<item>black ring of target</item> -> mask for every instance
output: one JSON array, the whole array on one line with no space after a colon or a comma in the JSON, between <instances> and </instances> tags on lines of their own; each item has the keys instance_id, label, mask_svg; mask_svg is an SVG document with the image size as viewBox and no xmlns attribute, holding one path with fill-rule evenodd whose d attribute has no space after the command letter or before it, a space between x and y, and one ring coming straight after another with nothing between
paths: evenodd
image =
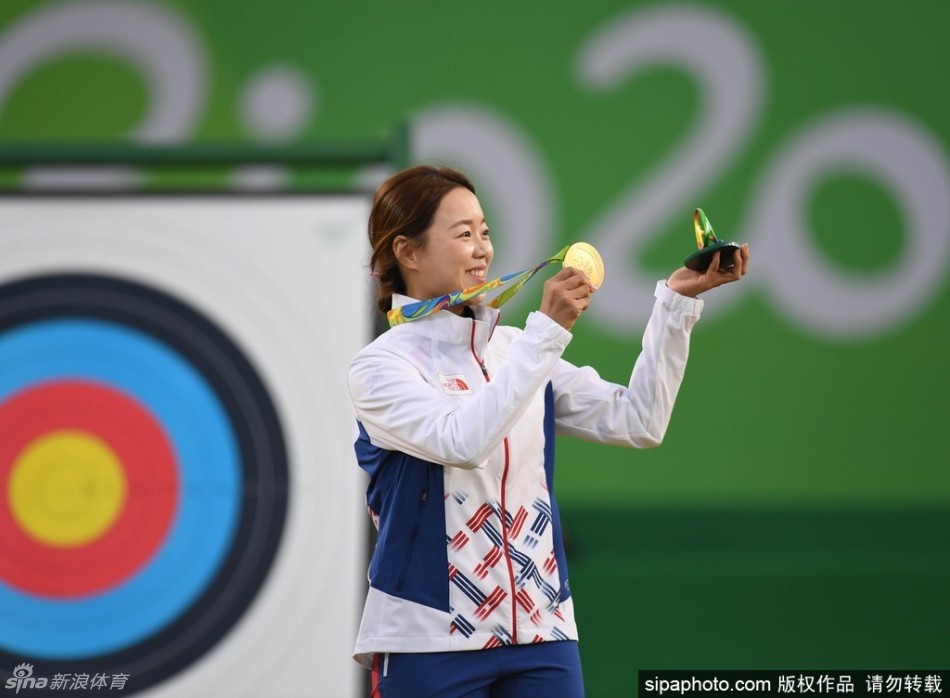
<instances>
[{"instance_id":1,"label":"black ring of target","mask_svg":"<svg viewBox=\"0 0 950 698\"><path fill-rule=\"evenodd\" d=\"M198 660L230 631L254 599L271 568L285 525L289 477L286 445L276 409L262 380L236 344L206 316L168 294L128 280L94 275L66 274L33 277L0 285L0 335L19 326L50 319L81 318L105 320L137 329L177 350L204 377L224 407L234 431L242 465L243 491L238 522L230 547L208 586L176 619L150 637L118 651L69 660L50 659L48 663L57 673L84 672L123 673L129 675L125 696L163 681ZM44 657L17 658L0 648L0 666L7 675L17 662L40 660ZM71 690L70 695L87 695Z\"/></svg>"}]
</instances>

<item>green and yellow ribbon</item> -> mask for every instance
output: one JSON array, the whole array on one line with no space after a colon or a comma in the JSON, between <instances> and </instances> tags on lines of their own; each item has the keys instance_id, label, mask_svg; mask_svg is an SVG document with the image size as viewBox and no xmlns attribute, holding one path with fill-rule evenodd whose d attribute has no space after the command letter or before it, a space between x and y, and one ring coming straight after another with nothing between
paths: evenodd
<instances>
[{"instance_id":1,"label":"green and yellow ribbon","mask_svg":"<svg viewBox=\"0 0 950 698\"><path fill-rule=\"evenodd\" d=\"M392 309L386 314L390 327L423 318L441 310L461 304L495 289L510 284L514 284L488 303L492 308L499 308L518 292L517 291L541 269L554 262L563 262L566 253L570 246L565 246L560 252L531 268L503 276L472 287L427 300L414 302Z\"/></svg>"}]
</instances>

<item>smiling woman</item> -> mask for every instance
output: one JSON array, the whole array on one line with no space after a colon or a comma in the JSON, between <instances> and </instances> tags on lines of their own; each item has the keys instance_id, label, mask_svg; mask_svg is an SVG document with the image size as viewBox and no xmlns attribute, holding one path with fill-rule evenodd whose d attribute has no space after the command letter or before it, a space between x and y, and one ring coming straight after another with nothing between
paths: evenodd
<instances>
[{"instance_id":1,"label":"smiling woman","mask_svg":"<svg viewBox=\"0 0 950 698\"><path fill-rule=\"evenodd\" d=\"M560 358L572 337L570 330L591 301L595 286L583 271L567 265L545 283L539 310L529 316L523 330L499 325L498 309L479 300L494 253L484 215L469 178L453 169L419 166L400 172L382 184L376 194L369 224L373 271L378 277L377 306L383 313L466 289L475 294L463 302L433 307L432 312L409 313L356 355L349 370L349 387L358 421L357 460L370 477L366 501L380 533L369 569L370 584L354 657L372 671L373 697L425 696L485 698L504 695L579 698L584 692L560 520L554 494L554 434L571 434L593 441L644 448L656 446L663 439L686 365L690 334L703 306L696 294L742 277L748 262L748 246L741 247L732 269L720 270L718 251L704 272L681 268L656 286L656 302L644 335L643 348L627 387L606 382L591 368L577 368Z\"/></svg>"},{"instance_id":2,"label":"smiling woman","mask_svg":"<svg viewBox=\"0 0 950 698\"><path fill-rule=\"evenodd\" d=\"M390 310L393 293L406 294L409 290L401 270L396 249L403 258L414 258L417 252L421 255L428 241L425 235L440 209L443 199L452 194L452 201L462 194L458 190L469 192L478 210L479 225L484 226L484 217L476 199L474 186L464 174L449 168L417 167L398 173L381 185L375 194L369 225L372 254L370 265L379 282L376 297L377 308L384 313ZM463 288L470 284L461 283L445 291L439 291L419 298L427 298ZM441 221L444 235L449 233L444 219L449 218L446 211L442 211Z\"/></svg>"},{"instance_id":3,"label":"smiling woman","mask_svg":"<svg viewBox=\"0 0 950 698\"><path fill-rule=\"evenodd\" d=\"M493 250L484 216L477 198L473 192L465 188L457 187L446 194L438 207L427 234L419 242L400 235L393 242L393 250L405 276L408 296L421 299L435 297L484 282L493 257ZM449 308L456 313L462 312L462 304ZM477 302L484 297L478 296L469 302Z\"/></svg>"}]
</instances>

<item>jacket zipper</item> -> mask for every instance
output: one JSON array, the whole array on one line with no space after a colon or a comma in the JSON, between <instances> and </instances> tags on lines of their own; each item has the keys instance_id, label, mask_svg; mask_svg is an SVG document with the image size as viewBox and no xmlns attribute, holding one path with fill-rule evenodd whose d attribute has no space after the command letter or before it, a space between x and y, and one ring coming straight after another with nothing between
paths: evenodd
<instances>
[{"instance_id":1,"label":"jacket zipper","mask_svg":"<svg viewBox=\"0 0 950 698\"><path fill-rule=\"evenodd\" d=\"M416 515L411 532L409 545L405 559L397 581L397 589L402 589L408 568L416 543L421 522L422 515L426 501L427 501L429 492L428 488L423 488L418 506Z\"/></svg>"},{"instance_id":2,"label":"jacket zipper","mask_svg":"<svg viewBox=\"0 0 950 698\"><path fill-rule=\"evenodd\" d=\"M501 488L501 510L500 515L502 530L503 551L509 575L512 610L512 644L518 645L517 630L517 595L516 584L508 542L508 535L509 531L506 515L506 486L509 467L509 442L507 436L503 440L505 455L505 461L502 475ZM484 362L476 353L474 344L476 323L472 320L471 351L480 368L486 382L490 382L490 377Z\"/></svg>"},{"instance_id":3,"label":"jacket zipper","mask_svg":"<svg viewBox=\"0 0 950 698\"><path fill-rule=\"evenodd\" d=\"M505 463L502 476L501 495L501 510L503 547L509 575L512 606L512 643L518 645L517 630L517 595L516 584L508 542L509 529L505 514L507 510L506 503L506 483L509 467L509 442L506 436L503 441L505 453Z\"/></svg>"}]
</instances>

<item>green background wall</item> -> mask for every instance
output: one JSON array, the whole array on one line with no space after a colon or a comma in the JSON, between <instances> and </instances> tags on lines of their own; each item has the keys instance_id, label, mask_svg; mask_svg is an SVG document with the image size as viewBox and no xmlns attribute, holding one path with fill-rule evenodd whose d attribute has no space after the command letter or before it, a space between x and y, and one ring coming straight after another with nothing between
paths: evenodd
<instances>
[{"instance_id":1,"label":"green background wall","mask_svg":"<svg viewBox=\"0 0 950 698\"><path fill-rule=\"evenodd\" d=\"M0 4L0 142L298 143L373 139L408 122L414 159L450 162L472 173L494 232L497 272L518 270L581 238L605 251L608 279L580 324L566 357L625 383L636 352L652 283L673 270L692 249L691 210L702 205L721 237L751 242L752 266L740 288L710 292L672 424L661 449L637 452L564 440L558 447L558 494L565 520L589 696L633 695L636 668L935 667L950 657L950 544L950 397L946 323L950 316L950 97L946 88L948 5L942 2L548 2L203 2L94 3L66 2ZM85 38L55 27L67 10L139 8ZM507 321L518 324L540 298L540 283L522 292ZM6 171L4 185L43 181L35 174ZM165 61L169 81L153 79L144 67ZM306 185L308 176L271 172L270 177ZM371 186L383 173L366 170L357 180Z\"/></svg>"}]
</instances>

